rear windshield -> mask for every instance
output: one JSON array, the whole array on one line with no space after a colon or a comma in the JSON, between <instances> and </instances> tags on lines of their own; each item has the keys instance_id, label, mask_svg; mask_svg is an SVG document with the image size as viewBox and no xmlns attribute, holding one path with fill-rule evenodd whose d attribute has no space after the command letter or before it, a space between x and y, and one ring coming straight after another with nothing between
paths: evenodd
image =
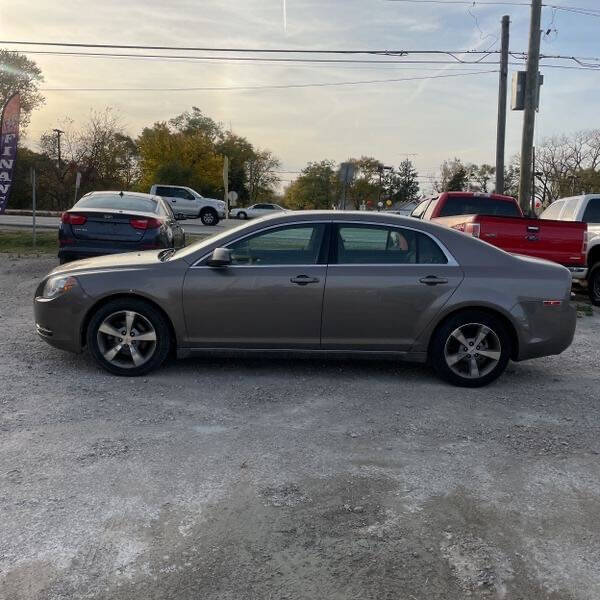
<instances>
[{"instance_id":1,"label":"rear windshield","mask_svg":"<svg viewBox=\"0 0 600 600\"><path fill-rule=\"evenodd\" d=\"M157 201L153 199L139 196L133 196L124 194L123 196L110 194L111 195L96 194L91 196L83 197L75 204L74 208L94 208L156 213L158 209Z\"/></svg>"},{"instance_id":2,"label":"rear windshield","mask_svg":"<svg viewBox=\"0 0 600 600\"><path fill-rule=\"evenodd\" d=\"M499 216L520 217L521 215L515 202L500 200L484 197L460 196L451 196L447 198L439 216L447 216L473 214Z\"/></svg>"}]
</instances>

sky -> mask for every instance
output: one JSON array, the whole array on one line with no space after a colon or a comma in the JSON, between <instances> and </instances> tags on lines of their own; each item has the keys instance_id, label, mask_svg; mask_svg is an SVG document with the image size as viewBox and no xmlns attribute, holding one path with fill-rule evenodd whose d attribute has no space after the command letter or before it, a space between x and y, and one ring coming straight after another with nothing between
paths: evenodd
<instances>
[{"instance_id":1,"label":"sky","mask_svg":"<svg viewBox=\"0 0 600 600\"><path fill-rule=\"evenodd\" d=\"M373 156L388 165L397 165L408 156L419 170L423 191L427 191L443 160L457 156L466 162L494 164L498 89L498 73L463 74L498 69L495 65L321 63L317 64L201 60L117 59L29 54L43 70L46 104L33 114L25 142L35 149L42 132L61 125L66 117L81 125L93 110L114 107L128 133L133 136L152 123L166 120L194 106L259 147L269 149L283 162L282 170L299 171L309 161L329 159L339 162L350 157ZM105 0L100 2L32 0L0 4L0 40L7 41L69 42L109 44L327 50L499 50L500 21L503 14L511 15L511 51L527 51L529 12L528 6L414 3L383 0ZM599 126L598 98L600 71L541 68L545 76L536 133L537 144L548 136ZM542 39L542 53L600 58L600 19L544 8L541 28L552 31ZM391 79L406 79L366 84L276 89L180 91L55 91L64 88L149 88L226 87L338 83ZM506 157L519 153L523 112L508 112ZM560 0L561 5L598 9L598 0ZM23 47L0 42L1 47L31 51L53 49L40 46ZM402 60L447 60L436 56L412 55ZM379 60L371 56L332 56L324 58ZM190 56L216 56L208 52L190 52ZM509 77L525 66L511 65ZM552 61L556 64L575 66L571 61ZM281 174L285 181L296 175Z\"/></svg>"}]
</instances>

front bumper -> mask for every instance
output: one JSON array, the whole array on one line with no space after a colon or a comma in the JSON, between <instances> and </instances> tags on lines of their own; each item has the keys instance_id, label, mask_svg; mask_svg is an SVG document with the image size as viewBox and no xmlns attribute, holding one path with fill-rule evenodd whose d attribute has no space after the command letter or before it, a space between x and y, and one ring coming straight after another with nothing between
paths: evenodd
<instances>
[{"instance_id":1,"label":"front bumper","mask_svg":"<svg viewBox=\"0 0 600 600\"><path fill-rule=\"evenodd\" d=\"M36 331L40 337L49 344L59 349L78 353L83 350L82 329L83 322L86 312L88 298L83 290L78 286L56 298L46 299L41 296L44 280L37 289L34 301L34 310Z\"/></svg>"},{"instance_id":2,"label":"front bumper","mask_svg":"<svg viewBox=\"0 0 600 600\"><path fill-rule=\"evenodd\" d=\"M588 269L585 267L568 267L573 281L578 283L580 281L587 279Z\"/></svg>"}]
</instances>

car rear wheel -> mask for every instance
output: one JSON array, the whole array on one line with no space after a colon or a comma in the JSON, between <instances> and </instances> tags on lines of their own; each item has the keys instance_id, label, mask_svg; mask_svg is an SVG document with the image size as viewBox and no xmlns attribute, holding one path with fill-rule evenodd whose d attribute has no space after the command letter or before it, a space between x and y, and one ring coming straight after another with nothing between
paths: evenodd
<instances>
[{"instance_id":1,"label":"car rear wheel","mask_svg":"<svg viewBox=\"0 0 600 600\"><path fill-rule=\"evenodd\" d=\"M247 214L243 211L242 211L237 214L238 218L242 220L246 220L247 218Z\"/></svg>"},{"instance_id":2,"label":"car rear wheel","mask_svg":"<svg viewBox=\"0 0 600 600\"><path fill-rule=\"evenodd\" d=\"M217 212L214 209L208 208L202 210L200 214L200 218L202 222L205 226L213 226L217 224L219 220Z\"/></svg>"},{"instance_id":3,"label":"car rear wheel","mask_svg":"<svg viewBox=\"0 0 600 600\"><path fill-rule=\"evenodd\" d=\"M434 334L431 344L430 351L432 364L438 375L455 385L466 387L478 387L486 385L500 376L507 366L511 353L511 339L506 327L501 320L483 311L469 310L452 316L441 325Z\"/></svg>"},{"instance_id":4,"label":"car rear wheel","mask_svg":"<svg viewBox=\"0 0 600 600\"><path fill-rule=\"evenodd\" d=\"M102 306L92 317L87 330L87 344L93 357L101 367L114 374L125 376L138 376L157 368L163 363L169 353L171 338L169 326L165 318L159 310L143 300L132 298L130 299L117 299Z\"/></svg>"},{"instance_id":5,"label":"car rear wheel","mask_svg":"<svg viewBox=\"0 0 600 600\"><path fill-rule=\"evenodd\" d=\"M596 306L600 306L600 264L593 269L588 279L588 292L590 299L591 303Z\"/></svg>"}]
</instances>

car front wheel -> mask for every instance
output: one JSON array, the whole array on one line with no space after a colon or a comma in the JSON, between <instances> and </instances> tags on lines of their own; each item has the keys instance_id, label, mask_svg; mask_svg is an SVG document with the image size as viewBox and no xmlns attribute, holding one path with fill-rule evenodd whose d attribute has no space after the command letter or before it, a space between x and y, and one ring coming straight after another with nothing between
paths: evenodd
<instances>
[{"instance_id":1,"label":"car front wheel","mask_svg":"<svg viewBox=\"0 0 600 600\"><path fill-rule=\"evenodd\" d=\"M466 387L479 387L489 384L501 375L506 368L511 354L511 340L505 324L499 319L483 311L469 310L456 314L445 321L436 331L431 341L430 356L433 367L439 375L454 385Z\"/></svg>"},{"instance_id":2,"label":"car front wheel","mask_svg":"<svg viewBox=\"0 0 600 600\"><path fill-rule=\"evenodd\" d=\"M213 209L203 209L200 214L200 218L202 222L205 226L213 226L217 224L219 220L217 212Z\"/></svg>"},{"instance_id":3,"label":"car front wheel","mask_svg":"<svg viewBox=\"0 0 600 600\"><path fill-rule=\"evenodd\" d=\"M100 366L113 374L125 376L138 376L157 368L163 363L169 353L171 338L169 326L163 314L152 305L141 299L133 298L113 300L100 307L92 317L87 330L87 345L93 357Z\"/></svg>"}]
</instances>

